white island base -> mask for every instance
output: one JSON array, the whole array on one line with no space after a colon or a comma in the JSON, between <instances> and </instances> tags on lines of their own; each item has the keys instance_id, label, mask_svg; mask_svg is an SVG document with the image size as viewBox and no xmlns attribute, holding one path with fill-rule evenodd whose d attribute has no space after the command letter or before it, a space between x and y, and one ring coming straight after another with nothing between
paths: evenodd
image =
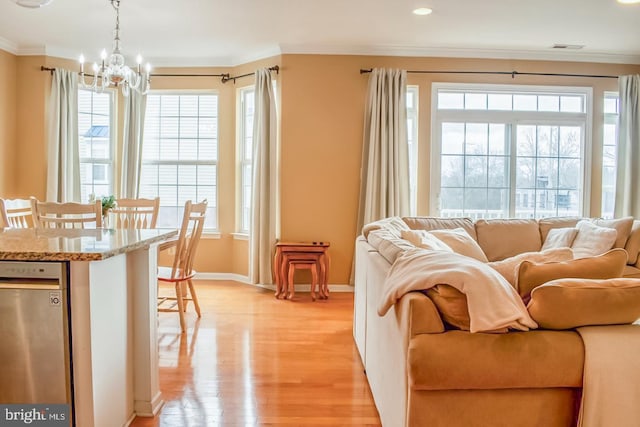
<instances>
[{"instance_id":1,"label":"white island base","mask_svg":"<svg viewBox=\"0 0 640 427\"><path fill-rule=\"evenodd\" d=\"M157 249L155 244L148 248L144 248L98 261L70 261L71 321L75 415L77 426L111 427L128 425L135 416L154 416L162 405L158 375L156 284L157 260Z\"/></svg>"}]
</instances>

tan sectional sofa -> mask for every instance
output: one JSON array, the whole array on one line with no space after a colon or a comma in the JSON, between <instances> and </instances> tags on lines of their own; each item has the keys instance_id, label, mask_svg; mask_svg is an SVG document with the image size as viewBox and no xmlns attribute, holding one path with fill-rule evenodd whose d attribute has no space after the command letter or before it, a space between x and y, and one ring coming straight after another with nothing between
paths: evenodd
<instances>
[{"instance_id":1,"label":"tan sectional sofa","mask_svg":"<svg viewBox=\"0 0 640 427\"><path fill-rule=\"evenodd\" d=\"M388 427L421 426L471 427L476 426L506 427L521 426L551 427L575 425L580 399L585 348L580 337L574 330L561 331L539 330L501 334L471 333L464 331L447 329L431 299L418 291L403 296L385 316L378 316L377 307L382 295L385 277L395 256L403 250L403 241L388 240L371 242L363 235L356 240L354 336L383 425ZM574 226L580 218L557 218L541 220L484 220L420 218L403 218L410 228L426 230L464 228L478 243L491 262L529 251L539 251L549 229ZM635 220L627 241L615 243L628 251L628 263L624 276L640 278L640 221Z\"/></svg>"}]
</instances>

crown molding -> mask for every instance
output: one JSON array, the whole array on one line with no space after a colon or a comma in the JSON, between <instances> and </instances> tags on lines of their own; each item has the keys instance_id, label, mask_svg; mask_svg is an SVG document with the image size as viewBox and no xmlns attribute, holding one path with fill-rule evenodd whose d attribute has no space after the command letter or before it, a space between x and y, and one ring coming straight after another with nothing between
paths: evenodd
<instances>
[{"instance_id":1,"label":"crown molding","mask_svg":"<svg viewBox=\"0 0 640 427\"><path fill-rule=\"evenodd\" d=\"M393 45L382 45L376 46L354 45L293 44L280 44L281 54L312 54L345 55L390 56L423 57L445 57L491 59L541 60L552 61L591 62L601 63L640 64L640 55L629 54L616 52L592 52L560 51L524 49L519 50L511 49L482 49L460 48L424 47Z\"/></svg>"},{"instance_id":2,"label":"crown molding","mask_svg":"<svg viewBox=\"0 0 640 427\"><path fill-rule=\"evenodd\" d=\"M440 57L463 58L529 60L584 62L640 65L640 55L622 53L618 52L599 52L556 50L547 49L545 50L483 49L428 47L393 45L368 46L364 45L306 44L282 44L246 54L229 57L154 57L148 58L153 67L233 67L283 54L346 55L422 57ZM18 56L38 56L43 55L76 60L79 52L55 46L19 46L14 42L0 37L0 49Z\"/></svg>"},{"instance_id":3,"label":"crown molding","mask_svg":"<svg viewBox=\"0 0 640 427\"><path fill-rule=\"evenodd\" d=\"M18 45L15 43L7 39L0 37L0 49L5 51L11 54L16 55L18 54Z\"/></svg>"}]
</instances>

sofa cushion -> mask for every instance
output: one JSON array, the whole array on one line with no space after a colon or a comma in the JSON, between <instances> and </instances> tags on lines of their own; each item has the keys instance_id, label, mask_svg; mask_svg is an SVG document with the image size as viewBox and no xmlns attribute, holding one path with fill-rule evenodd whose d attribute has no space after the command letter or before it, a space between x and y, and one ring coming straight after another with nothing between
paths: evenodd
<instances>
[{"instance_id":1,"label":"sofa cushion","mask_svg":"<svg viewBox=\"0 0 640 427\"><path fill-rule=\"evenodd\" d=\"M584 358L584 347L581 339L575 331L555 331L536 330L525 332L513 332L506 334L471 333L464 331L449 331L439 334L424 334L413 337L409 343L408 361L409 379L411 387L418 390L534 388L551 387L581 387Z\"/></svg>"},{"instance_id":2,"label":"sofa cushion","mask_svg":"<svg viewBox=\"0 0 640 427\"><path fill-rule=\"evenodd\" d=\"M623 272L623 277L628 278L640 278L640 268L634 267L636 266L626 265Z\"/></svg>"},{"instance_id":3,"label":"sofa cushion","mask_svg":"<svg viewBox=\"0 0 640 427\"><path fill-rule=\"evenodd\" d=\"M442 241L425 230L403 230L401 233L401 237L417 247L429 250L439 250L449 252L454 252L452 248Z\"/></svg>"},{"instance_id":4,"label":"sofa cushion","mask_svg":"<svg viewBox=\"0 0 640 427\"><path fill-rule=\"evenodd\" d=\"M549 282L535 288L531 293L531 300L527 307L531 315L541 328L560 330L592 325L631 324L640 318L640 280L634 279L618 278L620 279L597 280L575 279L560 279Z\"/></svg>"},{"instance_id":5,"label":"sofa cushion","mask_svg":"<svg viewBox=\"0 0 640 427\"><path fill-rule=\"evenodd\" d=\"M409 228L405 222L399 217L389 217L363 225L362 233L367 240L370 232L375 230L384 229L388 231L392 234L397 238L401 238L400 234L402 230L408 230Z\"/></svg>"},{"instance_id":6,"label":"sofa cushion","mask_svg":"<svg viewBox=\"0 0 640 427\"><path fill-rule=\"evenodd\" d=\"M570 248L578 232L577 228L554 228L549 231L545 240L542 246L542 250L565 247Z\"/></svg>"},{"instance_id":7,"label":"sofa cushion","mask_svg":"<svg viewBox=\"0 0 640 427\"><path fill-rule=\"evenodd\" d=\"M546 240L548 232L552 229L559 228L572 228L583 218L579 217L552 217L548 218L543 218L538 221L541 238L542 243Z\"/></svg>"},{"instance_id":8,"label":"sofa cushion","mask_svg":"<svg viewBox=\"0 0 640 427\"><path fill-rule=\"evenodd\" d=\"M617 235L617 231L613 228L597 226L588 220L581 220L576 226L578 233L575 238L572 247L575 258L581 258L600 255L613 247L616 241Z\"/></svg>"},{"instance_id":9,"label":"sofa cushion","mask_svg":"<svg viewBox=\"0 0 640 427\"><path fill-rule=\"evenodd\" d=\"M498 261L525 252L539 252L542 246L538 224L537 220L517 219L495 219L487 220L481 219L476 221L476 231L478 242L487 257L489 261Z\"/></svg>"},{"instance_id":10,"label":"sofa cushion","mask_svg":"<svg viewBox=\"0 0 640 427\"><path fill-rule=\"evenodd\" d=\"M603 279L618 278L622 276L627 258L626 252L622 249L613 249L600 256L578 259L562 262L538 264L527 261L522 261L518 272L517 289L520 294L527 302L531 292L534 288L552 280L567 278L598 279Z\"/></svg>"},{"instance_id":11,"label":"sofa cushion","mask_svg":"<svg viewBox=\"0 0 640 427\"><path fill-rule=\"evenodd\" d=\"M603 227L616 229L617 235L615 243L613 247L616 248L624 248L629 236L630 236L633 224L633 217L630 216L617 219L606 220L604 219L595 219L593 222L597 225Z\"/></svg>"},{"instance_id":12,"label":"sofa cushion","mask_svg":"<svg viewBox=\"0 0 640 427\"><path fill-rule=\"evenodd\" d=\"M455 228L457 229L445 230L435 230L428 232L432 235L443 242L448 246L456 253L473 258L481 262L488 262L487 258L478 243L462 228Z\"/></svg>"},{"instance_id":13,"label":"sofa cushion","mask_svg":"<svg viewBox=\"0 0 640 427\"><path fill-rule=\"evenodd\" d=\"M473 221L469 218L447 218L425 217L404 217L403 219L410 229L420 229L430 231L434 230L463 228L474 240L477 240L475 228Z\"/></svg>"},{"instance_id":14,"label":"sofa cushion","mask_svg":"<svg viewBox=\"0 0 640 427\"><path fill-rule=\"evenodd\" d=\"M625 245L625 249L629 255L628 264L633 265L637 263L639 252L640 254L640 220L634 220L631 233Z\"/></svg>"},{"instance_id":15,"label":"sofa cushion","mask_svg":"<svg viewBox=\"0 0 640 427\"><path fill-rule=\"evenodd\" d=\"M499 261L490 262L487 264L500 273L516 289L518 274L520 265L524 260L536 263L542 263L566 261L573 259L573 251L567 247L544 250L537 252L527 252Z\"/></svg>"},{"instance_id":16,"label":"sofa cushion","mask_svg":"<svg viewBox=\"0 0 640 427\"><path fill-rule=\"evenodd\" d=\"M432 301L438 310L442 319L451 326L466 331L470 331L470 319L467 302L466 295L451 286L444 284L440 284L426 290L424 292Z\"/></svg>"},{"instance_id":17,"label":"sofa cushion","mask_svg":"<svg viewBox=\"0 0 640 427\"><path fill-rule=\"evenodd\" d=\"M398 256L405 251L409 249L413 249L414 247L411 243L399 237L395 237L395 233L385 229L377 229L368 233L368 243L378 251L389 263L393 264Z\"/></svg>"}]
</instances>

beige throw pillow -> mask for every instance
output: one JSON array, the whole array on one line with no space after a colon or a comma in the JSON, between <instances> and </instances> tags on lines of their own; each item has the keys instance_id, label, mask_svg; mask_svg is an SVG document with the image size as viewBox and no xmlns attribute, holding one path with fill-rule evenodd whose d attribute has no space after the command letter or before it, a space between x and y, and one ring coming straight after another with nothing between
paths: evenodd
<instances>
[{"instance_id":1,"label":"beige throw pillow","mask_svg":"<svg viewBox=\"0 0 640 427\"><path fill-rule=\"evenodd\" d=\"M473 258L484 263L488 262L486 255L484 253L476 241L462 228L456 228L458 229L446 230L435 230L428 232L430 233L450 247L455 253Z\"/></svg>"},{"instance_id":2,"label":"beige throw pillow","mask_svg":"<svg viewBox=\"0 0 640 427\"><path fill-rule=\"evenodd\" d=\"M572 245L575 259L580 258L595 256L602 254L612 248L616 241L617 235L617 231L612 228L601 227L588 220L581 220L576 226L578 232Z\"/></svg>"},{"instance_id":3,"label":"beige throw pillow","mask_svg":"<svg viewBox=\"0 0 640 427\"><path fill-rule=\"evenodd\" d=\"M557 228L549 230L549 231L542 247L542 251L549 249L567 247L565 248L570 248L572 245L578 232L577 228Z\"/></svg>"},{"instance_id":4,"label":"beige throw pillow","mask_svg":"<svg viewBox=\"0 0 640 427\"><path fill-rule=\"evenodd\" d=\"M527 307L530 314L540 327L548 329L567 329L590 325L629 324L635 322L640 316L640 279L633 279L620 278L604 280L569 279L560 279L549 282L534 289L531 294L531 300Z\"/></svg>"},{"instance_id":5,"label":"beige throw pillow","mask_svg":"<svg viewBox=\"0 0 640 427\"><path fill-rule=\"evenodd\" d=\"M535 288L543 284L553 280L565 278L596 279L601 279L618 278L622 276L627 259L627 255L624 250L617 248L609 251L599 256L572 260L561 262L538 264L527 261L523 261L520 265L516 289L524 300L528 301L531 291Z\"/></svg>"},{"instance_id":6,"label":"beige throw pillow","mask_svg":"<svg viewBox=\"0 0 640 427\"><path fill-rule=\"evenodd\" d=\"M401 230L401 237L417 247L429 250L438 250L452 253L454 252L451 247L450 247L441 240L432 235L427 230Z\"/></svg>"},{"instance_id":7,"label":"beige throw pillow","mask_svg":"<svg viewBox=\"0 0 640 427\"><path fill-rule=\"evenodd\" d=\"M450 325L462 330L470 331L470 319L466 295L449 285L441 284L428 289L424 291L429 297L437 308L443 320Z\"/></svg>"},{"instance_id":8,"label":"beige throw pillow","mask_svg":"<svg viewBox=\"0 0 640 427\"><path fill-rule=\"evenodd\" d=\"M515 289L520 265L523 261L527 261L539 263L556 262L565 261L573 259L573 253L571 249L567 247L562 248L550 249L539 252L528 252L511 257L501 261L490 262L487 264L500 273Z\"/></svg>"},{"instance_id":9,"label":"beige throw pillow","mask_svg":"<svg viewBox=\"0 0 640 427\"><path fill-rule=\"evenodd\" d=\"M631 233L632 228L634 219L632 216L622 218L609 220L599 219L592 221L597 225L602 227L615 229L617 232L617 237L613 248L624 248L627 241Z\"/></svg>"}]
</instances>

